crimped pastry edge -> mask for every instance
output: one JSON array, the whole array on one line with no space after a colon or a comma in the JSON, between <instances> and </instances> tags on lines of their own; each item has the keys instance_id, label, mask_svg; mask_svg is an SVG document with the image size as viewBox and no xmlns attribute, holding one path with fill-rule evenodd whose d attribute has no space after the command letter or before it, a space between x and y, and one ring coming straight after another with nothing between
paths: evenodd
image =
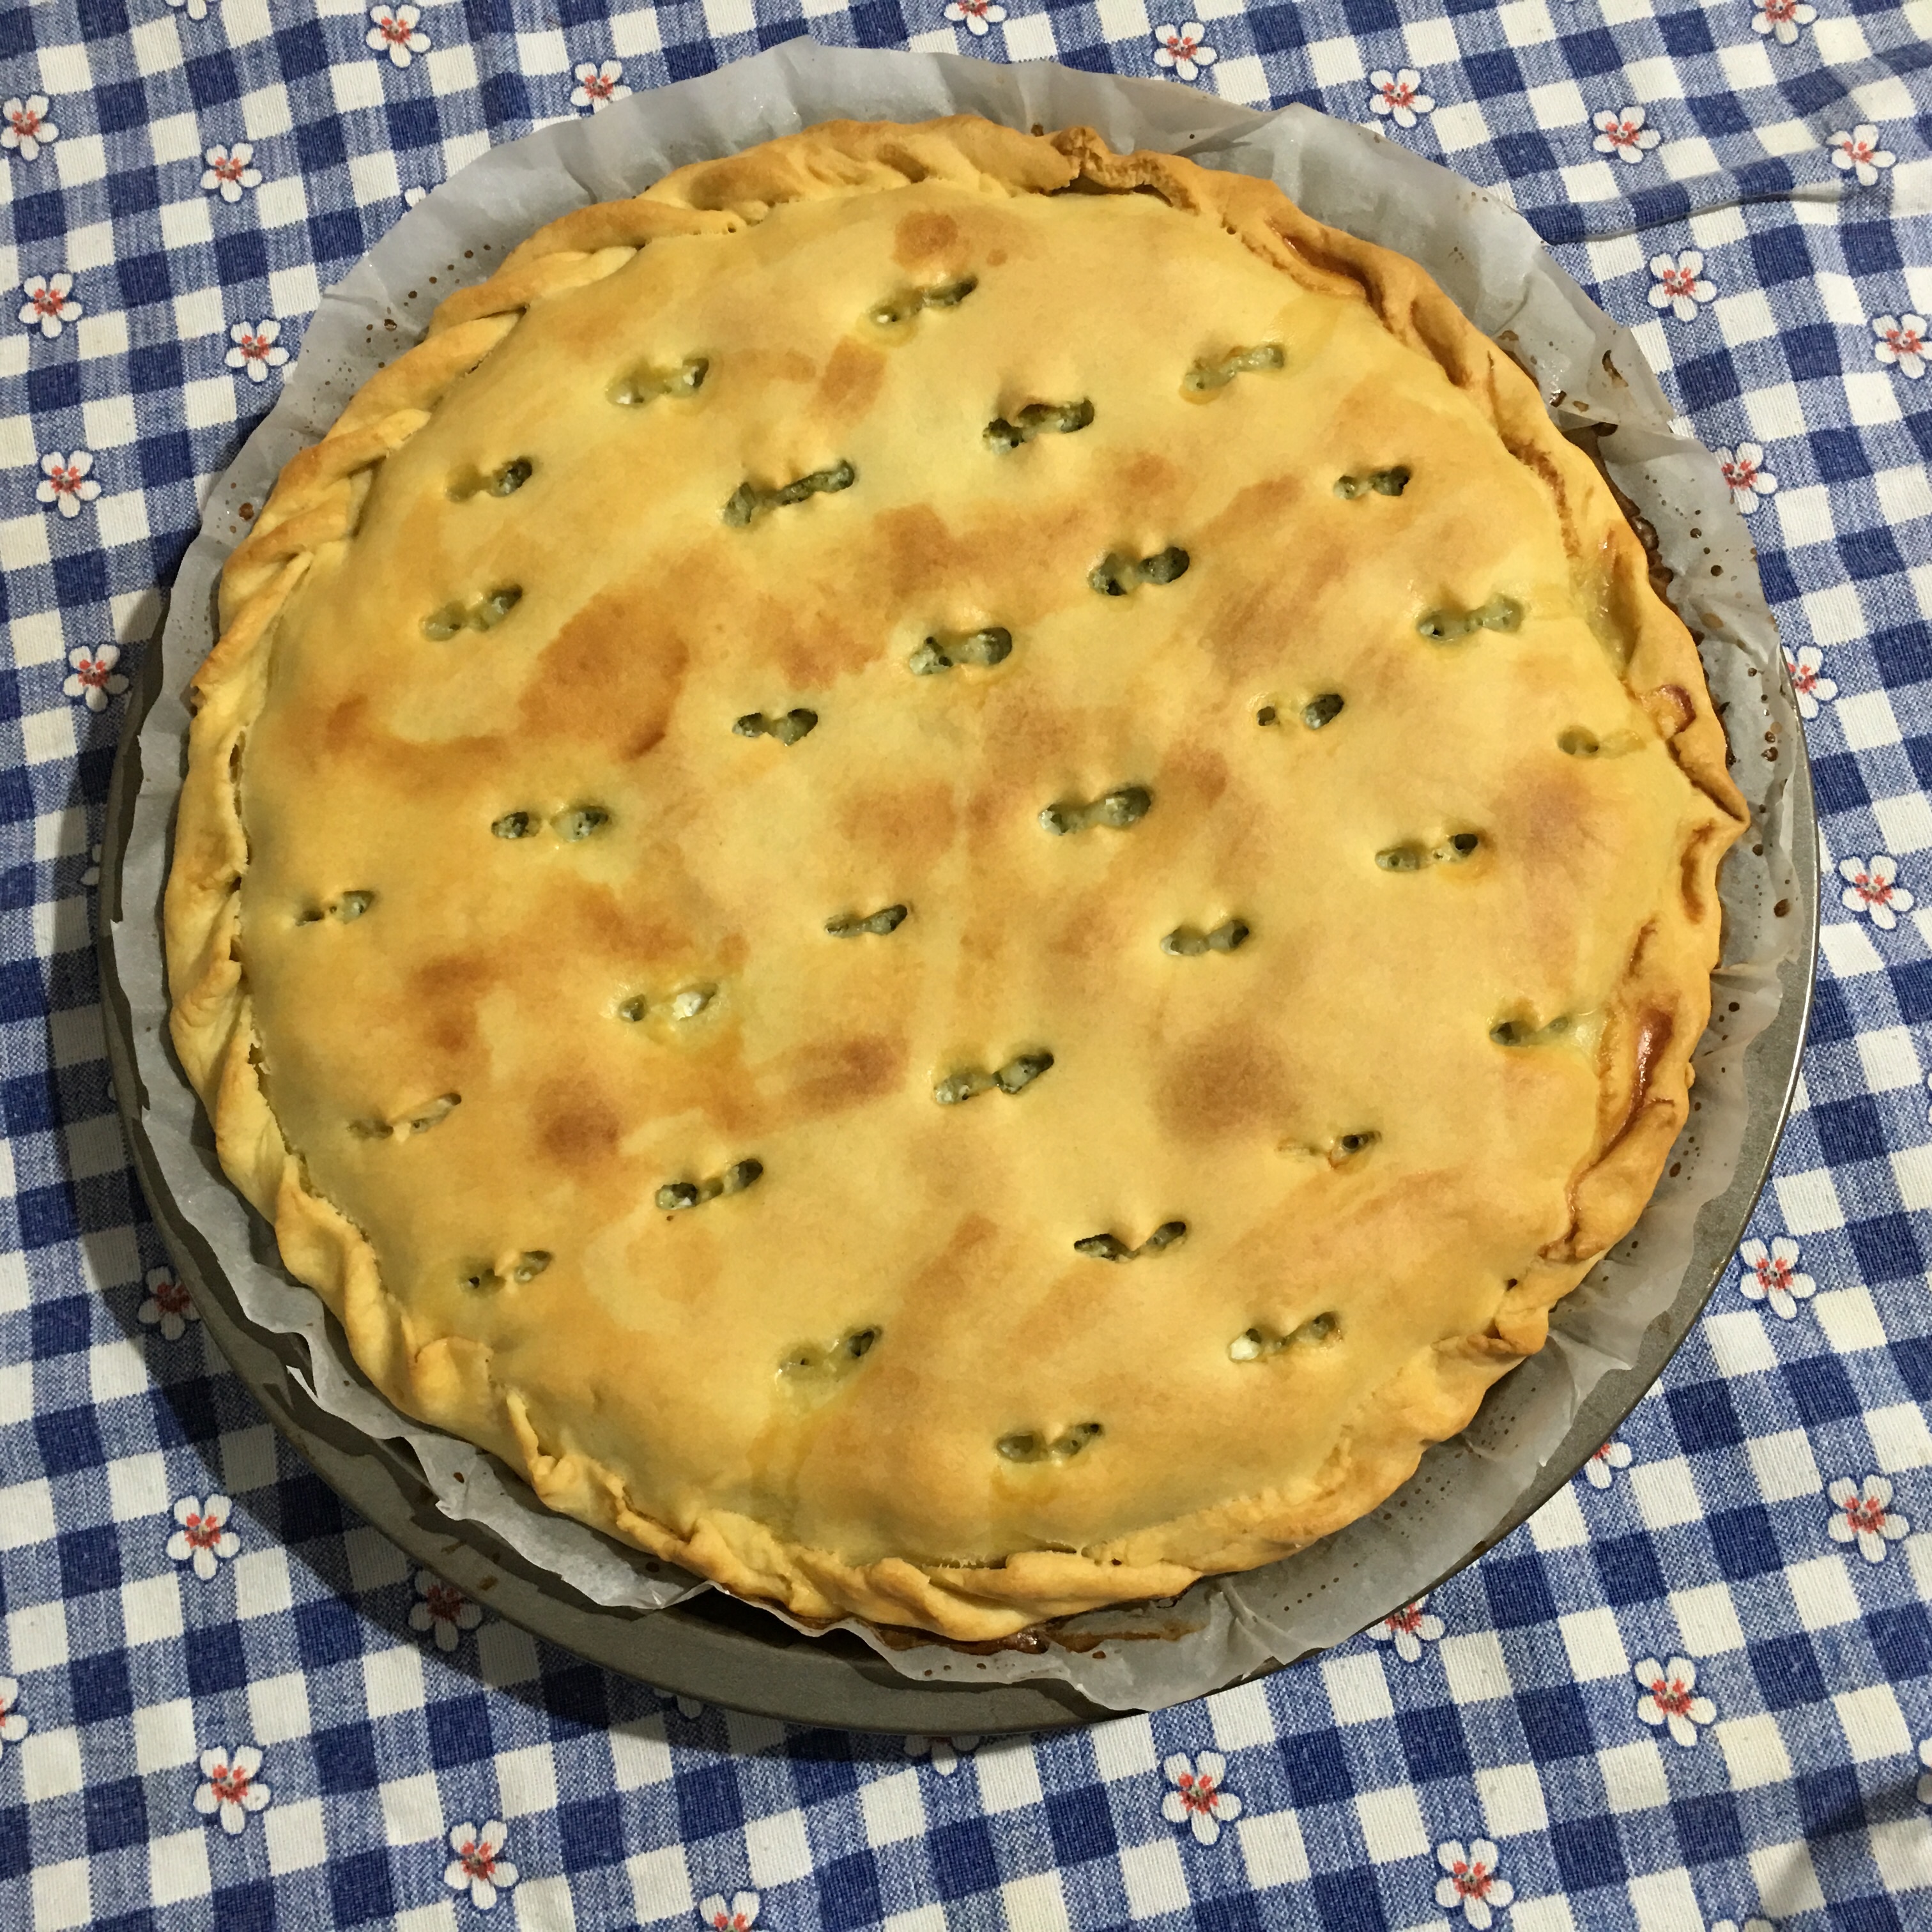
<instances>
[{"instance_id":1,"label":"crimped pastry edge","mask_svg":"<svg viewBox=\"0 0 1932 1932\"><path fill-rule=\"evenodd\" d=\"M970 1642L996 1640L1043 1620L1183 1590L1203 1574L1250 1568L1286 1555L1364 1515L1412 1474L1425 1447L1465 1427L1492 1383L1544 1342L1550 1310L1641 1214L1688 1112L1691 1052L1705 1026L1720 931L1716 872L1747 820L1690 635L1651 586L1644 550L1592 466L1552 424L1532 380L1468 322L1416 263L1306 217L1273 184L1155 153L1114 154L1090 128L1030 136L970 116L921 124L836 122L672 173L639 196L585 207L539 230L483 283L446 299L422 342L363 386L321 442L292 459L221 578L220 638L190 686L194 716L164 914L173 1040L184 1070L209 1112L224 1170L274 1227L285 1263L341 1320L356 1361L400 1410L486 1447L524 1474L548 1505L745 1596L815 1621L854 1616ZM784 202L894 188L936 178L988 194L1151 189L1174 208L1214 222L1304 286L1364 297L1391 334L1432 358L1548 488L1567 530L1601 549L1610 619L1630 645L1624 682L1660 724L1678 766L1717 810L1683 853L1684 893L1644 928L1606 1026L1597 1142L1571 1180L1571 1228L1546 1250L1488 1332L1448 1341L1406 1368L1394 1400L1343 1437L1311 1496L1250 1496L1082 1552L1017 1552L996 1566L945 1568L892 1558L856 1566L728 1511L704 1512L683 1531L632 1510L616 1474L585 1456L547 1452L518 1392L495 1380L486 1348L457 1336L411 1348L367 1237L310 1185L303 1157L283 1137L256 1072L260 1050L239 943L239 885L248 860L236 784L248 730L262 708L272 636L284 604L320 545L352 536L376 467L428 422L442 395L506 339L532 306L616 271L655 238L741 230Z\"/></svg>"}]
</instances>

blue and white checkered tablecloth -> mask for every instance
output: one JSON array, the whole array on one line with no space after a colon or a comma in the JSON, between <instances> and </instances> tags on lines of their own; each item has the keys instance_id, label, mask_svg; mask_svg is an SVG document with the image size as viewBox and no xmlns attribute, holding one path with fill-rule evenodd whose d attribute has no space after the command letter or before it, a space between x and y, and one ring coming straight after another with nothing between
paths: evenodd
<instances>
[{"instance_id":1,"label":"blue and white checkered tablecloth","mask_svg":"<svg viewBox=\"0 0 1932 1932\"><path fill-rule=\"evenodd\" d=\"M1508 1932L1897 1932L1932 1925L1932 484L1925 316L1932 314L1932 10L1925 0L1214 0L1186 22L1130 0L442 0L371 10L351 0L16 0L0 12L0 539L8 640L0 704L0 1929L697 1925L805 1928L1508 1928ZM1162 1713L1027 1742L902 1741L806 1730L660 1699L432 1588L284 1448L185 1310L136 1191L109 1094L92 940L100 813L126 688L208 487L271 400L319 297L416 196L497 141L807 32L824 40L1063 62L1368 122L1514 202L1606 308L1634 324L1677 407L1730 465L1804 698L1828 851L1824 975L1799 1104L1748 1242L1699 1328L1606 1452L1508 1542L1392 1625L1259 1684Z\"/></svg>"}]
</instances>

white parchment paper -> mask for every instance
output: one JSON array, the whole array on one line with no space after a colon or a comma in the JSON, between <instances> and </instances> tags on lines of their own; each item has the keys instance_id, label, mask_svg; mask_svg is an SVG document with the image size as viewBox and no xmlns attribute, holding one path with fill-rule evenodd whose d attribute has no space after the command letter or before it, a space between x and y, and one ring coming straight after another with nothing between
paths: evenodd
<instances>
[{"instance_id":1,"label":"white parchment paper","mask_svg":"<svg viewBox=\"0 0 1932 1932\"><path fill-rule=\"evenodd\" d=\"M279 1269L271 1234L220 1175L206 1123L166 1047L158 910L185 747L183 687L213 640L212 585L286 460L321 435L364 379L418 339L432 309L454 289L481 278L541 224L590 202L638 193L673 168L835 118L914 120L967 110L1018 127L1092 124L1115 146L1180 152L1204 164L1271 178L1311 214L1418 260L1474 322L1530 369L1563 425L1600 424L1610 474L1654 529L1674 604L1697 634L1754 824L1724 869L1726 938L1712 1028L1698 1050L1694 1115L1642 1221L1557 1310L1548 1347L1498 1385L1469 1430L1429 1452L1416 1476L1381 1510L1300 1554L1255 1573L1202 1582L1176 1602L1077 1618L1040 1651L974 1654L938 1643L891 1643L860 1624L847 1627L911 1678L982 1682L1055 1677L1112 1708L1162 1706L1353 1634L1456 1565L1510 1513L1604 1373L1632 1364L1645 1328L1673 1301L1690 1258L1696 1214L1731 1181L1745 1118L1744 1050L1778 1010L1780 966L1801 943L1788 782L1799 734L1747 532L1711 454L1678 430L1632 337L1592 304L1516 213L1453 174L1367 131L1298 107L1264 116L1172 84L1123 81L1056 67L826 48L798 40L742 63L543 130L484 157L411 211L320 304L278 404L216 487L178 578L164 641L163 688L140 732L143 775L123 878L126 924L117 941L156 1158L182 1210L208 1239L251 1320L307 1342L313 1394L324 1408L370 1436L407 1442L448 1516L482 1521L523 1556L602 1604L658 1608L705 1586L551 1514L488 1455L399 1416L355 1370L316 1298Z\"/></svg>"}]
</instances>

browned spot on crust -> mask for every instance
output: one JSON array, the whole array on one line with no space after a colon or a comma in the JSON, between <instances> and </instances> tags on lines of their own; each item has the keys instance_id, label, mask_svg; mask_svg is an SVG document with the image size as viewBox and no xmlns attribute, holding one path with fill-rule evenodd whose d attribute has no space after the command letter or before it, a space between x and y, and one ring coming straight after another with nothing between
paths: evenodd
<instances>
[{"instance_id":1,"label":"browned spot on crust","mask_svg":"<svg viewBox=\"0 0 1932 1932\"><path fill-rule=\"evenodd\" d=\"M1227 788L1230 774L1227 760L1218 751L1198 742L1176 747L1162 761L1161 775L1169 792L1179 794L1173 802L1190 810L1204 810L1216 803Z\"/></svg>"},{"instance_id":2,"label":"browned spot on crust","mask_svg":"<svg viewBox=\"0 0 1932 1932\"><path fill-rule=\"evenodd\" d=\"M638 967L692 964L695 938L688 920L668 915L662 907L603 886L574 880L542 908L542 925L560 940L568 932L569 952L581 958L602 958ZM654 898L664 892L668 881L664 872L653 867Z\"/></svg>"},{"instance_id":3,"label":"browned spot on crust","mask_svg":"<svg viewBox=\"0 0 1932 1932\"><path fill-rule=\"evenodd\" d=\"M1178 496L1182 478L1177 465L1169 458L1152 452L1139 452L1125 455L1113 468L1114 481L1106 490L1108 500L1132 506L1144 505L1157 517L1163 500ZM1159 536L1161 546L1174 539L1174 532Z\"/></svg>"},{"instance_id":4,"label":"browned spot on crust","mask_svg":"<svg viewBox=\"0 0 1932 1932\"><path fill-rule=\"evenodd\" d=\"M1278 477L1250 485L1238 492L1222 512L1187 542L1191 554L1204 557L1223 554L1243 554L1264 547L1281 560L1280 570L1218 602L1208 618L1204 638L1212 655L1228 678L1240 682L1264 674L1281 662L1292 643L1307 630L1312 600L1347 572L1349 560L1342 545L1322 546L1305 538L1291 544L1280 536L1304 493L1300 483L1292 477Z\"/></svg>"},{"instance_id":5,"label":"browned spot on crust","mask_svg":"<svg viewBox=\"0 0 1932 1932\"><path fill-rule=\"evenodd\" d=\"M424 1036L440 1052L453 1055L472 1050L476 1042L476 1009L484 996L498 982L498 976L487 958L471 954L444 956L427 961L410 976L410 1001Z\"/></svg>"},{"instance_id":6,"label":"browned spot on crust","mask_svg":"<svg viewBox=\"0 0 1932 1932\"><path fill-rule=\"evenodd\" d=\"M1709 848L1720 840L1728 844L1729 825L1710 825L1700 829L1689 841L1683 854L1681 868L1682 894L1688 916L1694 922L1702 922L1710 909L1706 890L1709 865Z\"/></svg>"},{"instance_id":7,"label":"browned spot on crust","mask_svg":"<svg viewBox=\"0 0 1932 1932\"><path fill-rule=\"evenodd\" d=\"M818 379L819 365L802 352L794 350L769 350L748 345L736 350L733 358L734 378L748 386L761 382L810 383Z\"/></svg>"},{"instance_id":8,"label":"browned spot on crust","mask_svg":"<svg viewBox=\"0 0 1932 1932\"><path fill-rule=\"evenodd\" d=\"M340 756L352 752L365 745L371 731L368 721L369 701L365 694L356 692L331 706L323 719L317 734L322 747L332 755Z\"/></svg>"},{"instance_id":9,"label":"browned spot on crust","mask_svg":"<svg viewBox=\"0 0 1932 1932\"><path fill-rule=\"evenodd\" d=\"M890 866L893 878L908 881L926 871L953 844L958 812L952 784L937 779L930 782L871 786L844 800L840 814L839 832L855 855ZM895 884L894 892L910 889Z\"/></svg>"},{"instance_id":10,"label":"browned spot on crust","mask_svg":"<svg viewBox=\"0 0 1932 1932\"><path fill-rule=\"evenodd\" d=\"M902 1039L883 1035L863 1035L812 1044L786 1058L787 1092L796 1119L808 1119L844 1111L894 1089L902 1082L908 1058L908 1047Z\"/></svg>"},{"instance_id":11,"label":"browned spot on crust","mask_svg":"<svg viewBox=\"0 0 1932 1932\"><path fill-rule=\"evenodd\" d=\"M914 505L885 512L874 520L873 536L879 550L878 561L892 595L901 598L943 584L962 562L960 547L946 523L928 505Z\"/></svg>"},{"instance_id":12,"label":"browned spot on crust","mask_svg":"<svg viewBox=\"0 0 1932 1932\"><path fill-rule=\"evenodd\" d=\"M548 737L575 746L595 744L626 761L644 758L664 738L686 673L688 653L684 638L664 618L661 602L637 588L620 586L606 592L582 608L542 652L524 687L519 711L524 730L533 736Z\"/></svg>"},{"instance_id":13,"label":"browned spot on crust","mask_svg":"<svg viewBox=\"0 0 1932 1932\"><path fill-rule=\"evenodd\" d=\"M1264 1127L1282 1118L1288 1099L1286 1069L1270 1043L1239 1028L1232 1028L1186 1042L1168 1056L1161 1079L1158 1102L1165 1124L1177 1137L1192 1142L1220 1140Z\"/></svg>"},{"instance_id":14,"label":"browned spot on crust","mask_svg":"<svg viewBox=\"0 0 1932 1932\"><path fill-rule=\"evenodd\" d=\"M1659 686L1652 694L1647 706L1663 734L1669 737L1692 723L1696 715L1695 702L1682 686L1672 683Z\"/></svg>"},{"instance_id":15,"label":"browned spot on crust","mask_svg":"<svg viewBox=\"0 0 1932 1932\"><path fill-rule=\"evenodd\" d=\"M539 1150L557 1166L568 1170L590 1163L603 1163L618 1154L622 1130L622 1117L599 1093L580 1082L555 1082L540 1090L532 1108L536 1138Z\"/></svg>"},{"instance_id":16,"label":"browned spot on crust","mask_svg":"<svg viewBox=\"0 0 1932 1932\"><path fill-rule=\"evenodd\" d=\"M961 237L958 225L951 215L934 211L907 214L897 224L895 231L894 258L901 266L910 267L943 255L956 248Z\"/></svg>"},{"instance_id":17,"label":"browned spot on crust","mask_svg":"<svg viewBox=\"0 0 1932 1932\"><path fill-rule=\"evenodd\" d=\"M1640 1015L1636 1023L1633 1084L1624 1119L1605 1147L1603 1157L1606 1157L1626 1136L1647 1104L1648 1090L1656 1067L1668 1049L1674 1033L1676 1018L1674 1010L1648 1008Z\"/></svg>"},{"instance_id":18,"label":"browned spot on crust","mask_svg":"<svg viewBox=\"0 0 1932 1932\"><path fill-rule=\"evenodd\" d=\"M862 416L872 406L884 379L886 358L880 350L848 339L838 344L829 361L819 383L818 401L829 410L855 418Z\"/></svg>"},{"instance_id":19,"label":"browned spot on crust","mask_svg":"<svg viewBox=\"0 0 1932 1932\"><path fill-rule=\"evenodd\" d=\"M1566 480L1550 454L1532 442L1504 440L1510 454L1542 482L1549 493L1557 518L1567 555L1574 561L1582 554L1582 543L1575 524Z\"/></svg>"},{"instance_id":20,"label":"browned spot on crust","mask_svg":"<svg viewBox=\"0 0 1932 1932\"><path fill-rule=\"evenodd\" d=\"M744 592L748 631L766 641L789 688L800 693L824 690L842 676L859 672L880 654L885 644L884 616L873 616L862 598L848 593L807 603L802 593L788 598L753 593Z\"/></svg>"}]
</instances>

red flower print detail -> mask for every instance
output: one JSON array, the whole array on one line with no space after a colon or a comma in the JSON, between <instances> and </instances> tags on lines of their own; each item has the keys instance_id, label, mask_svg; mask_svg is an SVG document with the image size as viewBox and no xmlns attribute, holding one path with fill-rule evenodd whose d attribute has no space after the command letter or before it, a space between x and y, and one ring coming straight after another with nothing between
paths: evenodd
<instances>
[{"instance_id":1,"label":"red flower print detail","mask_svg":"<svg viewBox=\"0 0 1932 1932\"><path fill-rule=\"evenodd\" d=\"M1640 106L1630 106L1617 112L1606 111L1596 116L1594 124L1598 132L1593 145L1597 152L1605 154L1616 153L1625 164L1635 164L1641 160L1645 153L1658 146L1661 138L1657 131L1646 128L1646 110Z\"/></svg>"},{"instance_id":2,"label":"red flower print detail","mask_svg":"<svg viewBox=\"0 0 1932 1932\"><path fill-rule=\"evenodd\" d=\"M415 1587L421 1600L411 1606L409 1620L412 1628L419 1632L431 1632L438 1649L448 1653L454 1651L463 1632L475 1628L482 1621L482 1609L456 1588L425 1568L416 1573Z\"/></svg>"},{"instance_id":3,"label":"red flower print detail","mask_svg":"<svg viewBox=\"0 0 1932 1932\"><path fill-rule=\"evenodd\" d=\"M1796 1318L1798 1302L1810 1298L1815 1292L1815 1281L1799 1270L1800 1244L1787 1236L1778 1236L1768 1244L1754 1238L1742 1244L1738 1252L1744 1272L1738 1286L1746 1300L1766 1302L1776 1315L1786 1322Z\"/></svg>"},{"instance_id":4,"label":"red flower print detail","mask_svg":"<svg viewBox=\"0 0 1932 1932\"><path fill-rule=\"evenodd\" d=\"M1493 1922L1493 1908L1507 1907L1514 1900L1514 1887L1496 1875L1499 1854L1493 1842L1477 1839L1466 1848L1460 1841L1449 1841L1437 1847L1438 1862L1447 1875L1436 1883L1436 1897L1438 1905L1450 1911L1460 1906L1468 1924L1479 1932L1486 1932Z\"/></svg>"},{"instance_id":5,"label":"red flower print detail","mask_svg":"<svg viewBox=\"0 0 1932 1932\"><path fill-rule=\"evenodd\" d=\"M1854 174L1860 184L1868 187L1876 184L1881 170L1892 167L1897 158L1893 153L1880 147L1877 128L1871 124L1860 124L1849 130L1833 134L1828 143L1832 166L1841 172Z\"/></svg>"},{"instance_id":6,"label":"red flower print detail","mask_svg":"<svg viewBox=\"0 0 1932 1932\"><path fill-rule=\"evenodd\" d=\"M37 499L42 505L52 505L64 518L77 516L82 504L98 497L101 485L91 474L94 460L91 452L77 448L69 456L57 452L49 452L40 458L42 478L37 488Z\"/></svg>"},{"instance_id":7,"label":"red flower print detail","mask_svg":"<svg viewBox=\"0 0 1932 1932\"><path fill-rule=\"evenodd\" d=\"M218 1816L223 1831L232 1837L244 1831L248 1815L266 1808L272 1798L270 1787L259 1779L263 1753L255 1746L238 1746L231 1751L216 1748L202 1753L200 1761L204 1780L194 1794L194 1807L203 1816Z\"/></svg>"},{"instance_id":8,"label":"red flower print detail","mask_svg":"<svg viewBox=\"0 0 1932 1932\"><path fill-rule=\"evenodd\" d=\"M72 297L73 276L61 272L50 277L34 276L22 284L22 292L27 299L17 313L20 322L30 327L38 327L45 338L57 338L64 324L77 320L82 313L82 304Z\"/></svg>"},{"instance_id":9,"label":"red flower print detail","mask_svg":"<svg viewBox=\"0 0 1932 1932\"><path fill-rule=\"evenodd\" d=\"M452 1828L447 1838L454 1856L446 1865L445 1882L452 1891L469 1891L472 1904L484 1910L496 1905L500 1892L517 1883L518 1868L500 1855L508 1832L502 1820L488 1820L480 1829L467 1822Z\"/></svg>"},{"instance_id":10,"label":"red flower print detail","mask_svg":"<svg viewBox=\"0 0 1932 1932\"><path fill-rule=\"evenodd\" d=\"M63 692L68 697L80 698L91 711L99 712L105 709L109 698L127 689L128 680L116 669L120 655L118 646L110 644L91 650L83 646L68 653L71 674L64 682Z\"/></svg>"},{"instance_id":11,"label":"red flower print detail","mask_svg":"<svg viewBox=\"0 0 1932 1932\"><path fill-rule=\"evenodd\" d=\"M573 70L577 84L570 97L572 106L596 112L617 100L628 98L632 90L622 83L622 64L611 59L598 64L586 62Z\"/></svg>"},{"instance_id":12,"label":"red flower print detail","mask_svg":"<svg viewBox=\"0 0 1932 1932\"><path fill-rule=\"evenodd\" d=\"M365 36L365 44L377 52L386 52L392 64L401 68L410 65L413 55L428 52L430 44L428 37L419 30L420 9L413 4L394 7L379 6L371 9L369 16L373 24Z\"/></svg>"},{"instance_id":13,"label":"red flower print detail","mask_svg":"<svg viewBox=\"0 0 1932 1932\"><path fill-rule=\"evenodd\" d=\"M1734 451L1720 449L1715 452L1724 480L1731 490L1736 508L1748 516L1756 510L1762 497L1775 493L1778 479L1764 468L1764 453L1761 446L1747 442L1740 443Z\"/></svg>"},{"instance_id":14,"label":"red flower print detail","mask_svg":"<svg viewBox=\"0 0 1932 1932\"><path fill-rule=\"evenodd\" d=\"M1759 11L1752 16L1753 30L1761 35L1774 34L1780 45L1790 46L1796 41L1800 28L1813 22L1816 17L1815 8L1805 0L1762 0Z\"/></svg>"},{"instance_id":15,"label":"red flower print detail","mask_svg":"<svg viewBox=\"0 0 1932 1932\"><path fill-rule=\"evenodd\" d=\"M209 1581L216 1576L219 1560L231 1558L239 1552L239 1538L226 1526L233 1505L229 1498L219 1495L209 1496L205 1503L194 1496L183 1497L175 1504L174 1517L179 1527L167 1541L166 1554L176 1562L190 1562L198 1578Z\"/></svg>"},{"instance_id":16,"label":"red flower print detail","mask_svg":"<svg viewBox=\"0 0 1932 1932\"><path fill-rule=\"evenodd\" d=\"M1713 1722L1717 1709L1711 1698L1696 1693L1697 1676L1696 1664L1684 1658L1672 1656L1665 1666L1652 1657L1640 1661L1632 1673L1645 1694L1637 1700L1636 1713L1641 1721L1653 1727L1667 1726L1673 1741L1683 1748L1694 1747L1698 1741L1698 1726Z\"/></svg>"},{"instance_id":17,"label":"red flower print detail","mask_svg":"<svg viewBox=\"0 0 1932 1932\"><path fill-rule=\"evenodd\" d=\"M1423 1644L1436 1641L1443 1635L1445 1628L1442 1619L1426 1610L1427 1594L1400 1607L1370 1628L1368 1634L1375 1642L1392 1643L1399 1657L1406 1663L1414 1664L1423 1656Z\"/></svg>"},{"instance_id":18,"label":"red flower print detail","mask_svg":"<svg viewBox=\"0 0 1932 1932\"><path fill-rule=\"evenodd\" d=\"M46 117L50 104L46 97L36 94L25 98L11 98L0 104L0 148L16 151L25 161L37 159L43 147L58 138L58 128Z\"/></svg>"},{"instance_id":19,"label":"red flower print detail","mask_svg":"<svg viewBox=\"0 0 1932 1932\"><path fill-rule=\"evenodd\" d=\"M1217 1842L1222 1822L1237 1819L1244 1810L1241 1800L1222 1787L1226 1761L1218 1752L1203 1751L1193 1760L1184 1754L1174 1754L1164 1761L1162 1769L1172 1789L1166 1793L1162 1804L1163 1816L1172 1824L1187 1824L1196 1840L1205 1846Z\"/></svg>"},{"instance_id":20,"label":"red flower print detail","mask_svg":"<svg viewBox=\"0 0 1932 1932\"><path fill-rule=\"evenodd\" d=\"M1876 359L1882 364L1895 366L1910 380L1921 380L1932 356L1928 353L1928 323L1924 317L1910 313L1898 316L1886 315L1874 319L1871 325L1876 338L1873 348Z\"/></svg>"},{"instance_id":21,"label":"red flower print detail","mask_svg":"<svg viewBox=\"0 0 1932 1932\"><path fill-rule=\"evenodd\" d=\"M1166 23L1154 29L1154 38L1157 45L1154 56L1156 65L1171 70L1182 80L1192 81L1198 78L1201 70L1214 64L1218 58L1216 50L1205 44L1206 27L1199 21L1186 21L1178 26Z\"/></svg>"},{"instance_id":22,"label":"red flower print detail","mask_svg":"<svg viewBox=\"0 0 1932 1932\"><path fill-rule=\"evenodd\" d=\"M1874 1564L1884 1561L1889 1544L1903 1539L1910 1532L1910 1520L1891 1509L1894 1492L1891 1480L1881 1475L1868 1475L1859 1484L1846 1477L1838 1479L1828 1486L1827 1494L1835 1510L1828 1524L1828 1532L1835 1542L1856 1543L1864 1560Z\"/></svg>"},{"instance_id":23,"label":"red flower print detail","mask_svg":"<svg viewBox=\"0 0 1932 1932\"><path fill-rule=\"evenodd\" d=\"M1868 913L1876 926L1888 932L1896 926L1898 913L1910 910L1915 903L1913 894L1897 882L1897 860L1882 852L1863 860L1850 857L1840 862L1840 875L1846 883L1841 893L1841 902L1848 910Z\"/></svg>"},{"instance_id":24,"label":"red flower print detail","mask_svg":"<svg viewBox=\"0 0 1932 1932\"><path fill-rule=\"evenodd\" d=\"M1407 129L1416 125L1418 115L1433 112L1434 98L1421 91L1421 76L1419 70L1405 68L1396 70L1377 70L1368 76L1372 92L1368 104L1374 115L1393 119L1397 126Z\"/></svg>"},{"instance_id":25,"label":"red flower print detail","mask_svg":"<svg viewBox=\"0 0 1932 1932\"><path fill-rule=\"evenodd\" d=\"M150 1270L146 1277L148 1297L137 1307L137 1317L145 1326L158 1327L162 1337L167 1341L178 1340L184 1332L187 1322L200 1319L187 1289L165 1266Z\"/></svg>"}]
</instances>

